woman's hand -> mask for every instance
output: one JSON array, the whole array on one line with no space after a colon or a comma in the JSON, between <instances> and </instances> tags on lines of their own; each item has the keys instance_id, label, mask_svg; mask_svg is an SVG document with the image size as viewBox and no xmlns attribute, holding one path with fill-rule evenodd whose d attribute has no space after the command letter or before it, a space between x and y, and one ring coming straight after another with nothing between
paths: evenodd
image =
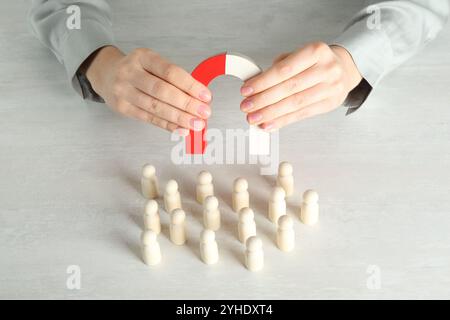
<instances>
[{"instance_id":1,"label":"woman's hand","mask_svg":"<svg viewBox=\"0 0 450 320\"><path fill-rule=\"evenodd\" d=\"M297 51L279 56L268 70L246 81L241 89L241 94L246 97L241 104L241 110L247 113L247 121L251 124L258 125L266 131L271 131L282 127L294 122L316 115L331 111L341 105L350 91L358 85L362 78L350 55L344 48L337 46L329 46L323 42L309 44Z\"/></svg>"},{"instance_id":2,"label":"woman's hand","mask_svg":"<svg viewBox=\"0 0 450 320\"><path fill-rule=\"evenodd\" d=\"M209 103L211 99L211 93L208 88L196 80L183 69L169 62L151 50L143 48L136 49L126 56L117 48L108 46L101 49L92 57L86 70L86 75L93 88L105 101L112 109L124 115L150 123L167 130L172 131L179 128L185 133L187 129L202 130L205 124L203 120L208 118L211 113Z\"/></svg>"}]
</instances>

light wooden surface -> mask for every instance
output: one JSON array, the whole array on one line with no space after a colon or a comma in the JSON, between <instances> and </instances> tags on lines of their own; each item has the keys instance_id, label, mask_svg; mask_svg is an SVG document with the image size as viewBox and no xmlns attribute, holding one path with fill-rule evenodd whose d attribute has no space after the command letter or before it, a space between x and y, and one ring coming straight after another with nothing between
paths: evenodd
<instances>
[{"instance_id":1,"label":"light wooden surface","mask_svg":"<svg viewBox=\"0 0 450 320\"><path fill-rule=\"evenodd\" d=\"M342 109L289 127L281 132L280 159L292 162L295 168L296 192L288 207L291 213L298 210L301 191L314 187L320 194L321 217L319 226L309 228L295 219L296 249L291 255L283 253L274 246L275 231L265 216L267 199L272 179L258 175L258 167L250 165L211 166L224 220L217 237L220 250L220 263L208 267L199 260L200 206L194 203L194 178L204 166L175 166L168 161L172 143L166 133L150 126L119 117L100 104L85 104L70 88L62 68L28 31L26 25L27 1L9 1L0 3L0 240L0 298L118 298L173 299L273 298L450 298L450 32L448 27L426 50L385 79L360 111L346 118ZM332 40L352 14L361 8L364 1L188 1L111 1L115 14L114 28L119 42L126 51L138 46L151 47L189 70L208 55L227 50L244 53L265 68L278 53L291 50L309 40ZM158 268L150 269L140 261L139 246L144 199L139 194L140 168L146 161L156 165L162 186L172 177L179 182L189 224L189 241L186 247L176 247L168 241L167 215L162 212L163 232L160 241L164 261ZM243 266L243 249L236 237L236 216L230 209L231 183L238 175L249 179L252 206L256 211L258 230L264 244L266 264L262 273L250 273ZM211 85L214 95L214 112L210 125L221 129L247 127L239 109L239 80L221 77ZM70 264L81 267L81 290L68 290L66 269ZM381 269L381 289L371 291L366 284L370 264Z\"/></svg>"}]
</instances>

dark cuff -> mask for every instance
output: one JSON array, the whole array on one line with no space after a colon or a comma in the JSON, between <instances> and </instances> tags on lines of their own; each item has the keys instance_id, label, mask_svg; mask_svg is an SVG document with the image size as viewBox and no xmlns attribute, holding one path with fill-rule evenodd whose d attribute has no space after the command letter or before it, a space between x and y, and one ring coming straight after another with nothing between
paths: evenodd
<instances>
[{"instance_id":1,"label":"dark cuff","mask_svg":"<svg viewBox=\"0 0 450 320\"><path fill-rule=\"evenodd\" d=\"M91 100L95 102L103 103L105 102L103 98L96 93L92 87L90 82L87 78L84 73L83 73L78 70L76 74L77 79L80 86L82 98L85 99Z\"/></svg>"},{"instance_id":2,"label":"dark cuff","mask_svg":"<svg viewBox=\"0 0 450 320\"><path fill-rule=\"evenodd\" d=\"M359 109L359 108L365 101L371 92L372 90L372 86L363 78L359 84L351 91L349 93L346 99L343 104L343 106L348 108L346 115L348 115L354 112Z\"/></svg>"},{"instance_id":3,"label":"dark cuff","mask_svg":"<svg viewBox=\"0 0 450 320\"><path fill-rule=\"evenodd\" d=\"M94 52L98 49L107 45L114 45L114 41L112 32L109 26L105 25L98 21L88 19L84 20L81 20L81 29L69 30L67 37L62 46L62 59L68 76L75 90L86 99L92 99L95 101L101 101L95 98L99 95L97 95L90 85L89 81L79 74L79 68L86 59Z\"/></svg>"}]
</instances>

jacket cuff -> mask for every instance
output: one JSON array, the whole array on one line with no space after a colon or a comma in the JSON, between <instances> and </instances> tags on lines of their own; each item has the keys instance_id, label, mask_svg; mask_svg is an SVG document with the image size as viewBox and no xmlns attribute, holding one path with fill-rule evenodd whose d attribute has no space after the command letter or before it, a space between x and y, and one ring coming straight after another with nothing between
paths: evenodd
<instances>
[{"instance_id":1,"label":"jacket cuff","mask_svg":"<svg viewBox=\"0 0 450 320\"><path fill-rule=\"evenodd\" d=\"M351 91L349 93L343 104L343 106L348 108L346 114L347 115L348 115L356 111L366 100L370 94L372 90L372 86L368 83L366 79L363 78L359 84Z\"/></svg>"},{"instance_id":2,"label":"jacket cuff","mask_svg":"<svg viewBox=\"0 0 450 320\"><path fill-rule=\"evenodd\" d=\"M102 100L93 90L91 86L79 81L84 78L78 76L77 72L82 63L96 50L107 45L114 45L114 40L113 35L110 29L105 28L102 24L94 20L85 19L87 20L81 20L80 29L76 29L68 30L67 36L62 46L62 61L66 70L67 75L72 84L73 87L83 98L101 102Z\"/></svg>"},{"instance_id":3,"label":"jacket cuff","mask_svg":"<svg viewBox=\"0 0 450 320\"><path fill-rule=\"evenodd\" d=\"M348 109L347 114L354 112L364 103L374 87L375 88L384 75L387 66L392 60L393 55L392 48L390 44L390 40L385 34L383 30L371 29L367 26L367 21L364 19L352 25L341 34L332 44L340 46L346 49L352 57L363 79L359 85L350 92L344 104Z\"/></svg>"},{"instance_id":4,"label":"jacket cuff","mask_svg":"<svg viewBox=\"0 0 450 320\"><path fill-rule=\"evenodd\" d=\"M344 47L351 55L359 71L363 77L373 87L375 87L384 75L386 68L392 60L393 56L392 48L390 43L390 39L386 36L383 30L372 29L368 28L366 20L361 20L348 28L335 40L333 44Z\"/></svg>"}]
</instances>

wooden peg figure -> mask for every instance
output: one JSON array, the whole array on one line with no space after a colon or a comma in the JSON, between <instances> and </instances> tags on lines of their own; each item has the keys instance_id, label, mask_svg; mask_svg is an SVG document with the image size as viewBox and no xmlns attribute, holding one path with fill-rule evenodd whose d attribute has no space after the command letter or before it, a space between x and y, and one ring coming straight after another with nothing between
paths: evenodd
<instances>
[{"instance_id":1,"label":"wooden peg figure","mask_svg":"<svg viewBox=\"0 0 450 320\"><path fill-rule=\"evenodd\" d=\"M256 236L252 236L247 239L246 246L246 265L249 270L254 272L262 269L264 265L264 256L262 247L262 243L261 239Z\"/></svg>"},{"instance_id":2,"label":"wooden peg figure","mask_svg":"<svg viewBox=\"0 0 450 320\"><path fill-rule=\"evenodd\" d=\"M277 244L279 249L283 251L288 252L293 250L295 245L295 236L293 228L293 221L291 217L287 215L283 215L278 219L277 240Z\"/></svg>"},{"instance_id":3,"label":"wooden peg figure","mask_svg":"<svg viewBox=\"0 0 450 320\"><path fill-rule=\"evenodd\" d=\"M186 240L186 236L185 219L186 218L185 213L182 209L178 208L176 208L171 212L170 221L170 238L173 243L177 245L181 245L185 244Z\"/></svg>"},{"instance_id":4,"label":"wooden peg figure","mask_svg":"<svg viewBox=\"0 0 450 320\"><path fill-rule=\"evenodd\" d=\"M149 230L153 230L156 234L159 234L161 230L160 215L159 217L158 207L158 203L154 200L149 200L146 204L144 212L144 223L145 229Z\"/></svg>"},{"instance_id":5,"label":"wooden peg figure","mask_svg":"<svg viewBox=\"0 0 450 320\"><path fill-rule=\"evenodd\" d=\"M214 189L212 181L213 179L211 173L207 171L201 171L198 176L197 180L196 193L196 199L198 203L203 204L204 201L207 196L211 196L214 195Z\"/></svg>"},{"instance_id":6,"label":"wooden peg figure","mask_svg":"<svg viewBox=\"0 0 450 320\"><path fill-rule=\"evenodd\" d=\"M148 199L154 199L158 197L159 197L159 191L158 180L156 174L156 170L154 166L149 164L146 164L143 168L142 172L141 183L141 190L144 197Z\"/></svg>"},{"instance_id":7,"label":"wooden peg figure","mask_svg":"<svg viewBox=\"0 0 450 320\"><path fill-rule=\"evenodd\" d=\"M319 218L319 205L318 203L319 197L316 191L312 190L306 190L303 195L303 201L301 207L300 214L300 218L303 223L307 225L314 225L318 222Z\"/></svg>"},{"instance_id":8,"label":"wooden peg figure","mask_svg":"<svg viewBox=\"0 0 450 320\"><path fill-rule=\"evenodd\" d=\"M242 208L246 207L249 207L249 202L248 183L246 179L241 178L237 178L234 182L233 186L232 201L232 205L233 209L237 214Z\"/></svg>"},{"instance_id":9,"label":"wooden peg figure","mask_svg":"<svg viewBox=\"0 0 450 320\"><path fill-rule=\"evenodd\" d=\"M248 238L256 235L256 224L254 218L254 214L253 210L247 207L241 209L239 213L238 232L238 236L240 241L245 244Z\"/></svg>"},{"instance_id":10,"label":"wooden peg figure","mask_svg":"<svg viewBox=\"0 0 450 320\"><path fill-rule=\"evenodd\" d=\"M218 199L214 196L209 196L205 198L204 202L203 217L204 227L211 230L216 231L220 228L221 222L221 217L220 212L218 206L219 206Z\"/></svg>"},{"instance_id":11,"label":"wooden peg figure","mask_svg":"<svg viewBox=\"0 0 450 320\"><path fill-rule=\"evenodd\" d=\"M154 231L150 230L145 230L141 236L142 250L142 254L144 263L150 266L156 265L160 263L161 259L161 252L159 244L157 240L157 235Z\"/></svg>"},{"instance_id":12,"label":"wooden peg figure","mask_svg":"<svg viewBox=\"0 0 450 320\"><path fill-rule=\"evenodd\" d=\"M209 264L214 264L218 262L219 256L217 243L215 239L215 232L213 231L208 229L204 229L201 233L200 240L200 249L201 257L204 263Z\"/></svg>"},{"instance_id":13,"label":"wooden peg figure","mask_svg":"<svg viewBox=\"0 0 450 320\"><path fill-rule=\"evenodd\" d=\"M286 214L286 209L285 192L283 188L277 186L273 188L270 198L268 206L268 214L270 221L274 222L276 224L278 221L279 217Z\"/></svg>"},{"instance_id":14,"label":"wooden peg figure","mask_svg":"<svg viewBox=\"0 0 450 320\"><path fill-rule=\"evenodd\" d=\"M292 195L294 191L294 183L293 172L293 168L291 164L287 162L281 162L279 165L278 171L277 182L277 186L279 186L283 188L286 194L286 198Z\"/></svg>"},{"instance_id":15,"label":"wooden peg figure","mask_svg":"<svg viewBox=\"0 0 450 320\"><path fill-rule=\"evenodd\" d=\"M178 183L174 180L169 180L166 186L166 187L164 195L164 200L165 208L166 212L170 214L174 209L178 208L182 208L181 205L181 201L180 194L178 190Z\"/></svg>"}]
</instances>

